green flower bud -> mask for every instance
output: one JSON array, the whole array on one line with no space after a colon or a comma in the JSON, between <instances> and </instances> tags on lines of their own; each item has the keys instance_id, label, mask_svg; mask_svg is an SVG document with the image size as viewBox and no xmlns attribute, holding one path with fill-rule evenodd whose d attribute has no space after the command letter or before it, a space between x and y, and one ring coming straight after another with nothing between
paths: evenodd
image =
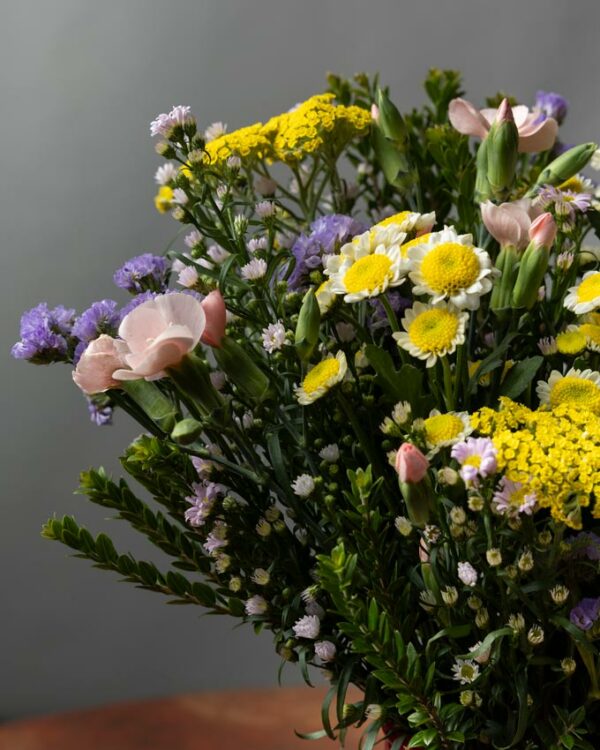
<instances>
[{"instance_id":1,"label":"green flower bud","mask_svg":"<svg viewBox=\"0 0 600 750\"><path fill-rule=\"evenodd\" d=\"M245 349L228 336L224 336L220 347L216 347L212 350L220 369L224 371L232 382L244 392L255 400L261 401L270 396L269 379L250 357Z\"/></svg>"},{"instance_id":2,"label":"green flower bud","mask_svg":"<svg viewBox=\"0 0 600 750\"><path fill-rule=\"evenodd\" d=\"M171 433L171 437L175 442L186 445L191 443L199 437L203 429L202 423L192 418L187 418L178 422L173 429Z\"/></svg>"},{"instance_id":3,"label":"green flower bud","mask_svg":"<svg viewBox=\"0 0 600 750\"><path fill-rule=\"evenodd\" d=\"M314 350L319 338L320 319L321 317L318 303L312 287L305 295L301 307L295 331L295 348L300 358L304 361L309 360Z\"/></svg>"},{"instance_id":4,"label":"green flower bud","mask_svg":"<svg viewBox=\"0 0 600 750\"><path fill-rule=\"evenodd\" d=\"M171 432L175 426L176 414L176 409L173 403L158 387L155 383L142 379L137 380L122 381L121 388L144 412L147 416L166 432Z\"/></svg>"},{"instance_id":5,"label":"green flower bud","mask_svg":"<svg viewBox=\"0 0 600 750\"><path fill-rule=\"evenodd\" d=\"M573 147L556 158L540 173L535 184L527 194L528 197L532 197L540 186L545 184L554 185L559 185L582 170L587 164L598 147L597 144L591 142Z\"/></svg>"},{"instance_id":6,"label":"green flower bud","mask_svg":"<svg viewBox=\"0 0 600 750\"><path fill-rule=\"evenodd\" d=\"M538 291L548 267L549 255L549 249L531 242L525 251L522 257L512 295L512 303L515 308L522 308L531 309L538 300Z\"/></svg>"},{"instance_id":7,"label":"green flower bud","mask_svg":"<svg viewBox=\"0 0 600 750\"><path fill-rule=\"evenodd\" d=\"M391 141L397 146L406 147L407 135L406 125L399 111L383 90L378 89L377 96L377 101L376 122L383 135Z\"/></svg>"},{"instance_id":8,"label":"green flower bud","mask_svg":"<svg viewBox=\"0 0 600 750\"><path fill-rule=\"evenodd\" d=\"M490 189L496 197L503 196L512 186L514 179L518 155L518 132L508 100L504 99L499 108L496 119L492 124L486 139L487 145L487 179Z\"/></svg>"},{"instance_id":9,"label":"green flower bud","mask_svg":"<svg viewBox=\"0 0 600 750\"><path fill-rule=\"evenodd\" d=\"M502 320L508 316L512 307L512 295L519 267L518 262L518 249L510 244L502 247L496 261L496 267L501 273L500 278L495 281L492 291L490 301L490 307L497 317Z\"/></svg>"}]
</instances>

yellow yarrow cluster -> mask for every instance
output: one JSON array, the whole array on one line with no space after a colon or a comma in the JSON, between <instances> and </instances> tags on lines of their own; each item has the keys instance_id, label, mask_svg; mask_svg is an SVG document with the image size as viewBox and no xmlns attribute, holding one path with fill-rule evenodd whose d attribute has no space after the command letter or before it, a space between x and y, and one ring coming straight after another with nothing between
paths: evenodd
<instances>
[{"instance_id":1,"label":"yellow yarrow cluster","mask_svg":"<svg viewBox=\"0 0 600 750\"><path fill-rule=\"evenodd\" d=\"M594 497L593 517L600 517L600 418L587 410L577 409L564 403L551 411L543 408L534 411L503 398L499 412L486 407L471 416L472 427L481 434L492 437L497 452L498 468L509 479L523 484L529 492L536 492L538 508L548 508L554 518L573 528L581 528L581 508L589 505Z\"/></svg>"},{"instance_id":2,"label":"yellow yarrow cluster","mask_svg":"<svg viewBox=\"0 0 600 750\"><path fill-rule=\"evenodd\" d=\"M260 122L221 136L207 143L205 148L208 162L214 166L223 166L229 157L237 156L246 161L250 161L254 158L268 158L271 154L271 143L264 131L264 127Z\"/></svg>"},{"instance_id":3,"label":"yellow yarrow cluster","mask_svg":"<svg viewBox=\"0 0 600 750\"><path fill-rule=\"evenodd\" d=\"M365 133L370 123L370 113L365 109L355 106L335 105L333 94L320 94L312 97L300 104L291 111L272 118L264 127L263 132L271 138L275 159L288 163L296 163L328 146L335 154L340 151L353 137Z\"/></svg>"}]
</instances>

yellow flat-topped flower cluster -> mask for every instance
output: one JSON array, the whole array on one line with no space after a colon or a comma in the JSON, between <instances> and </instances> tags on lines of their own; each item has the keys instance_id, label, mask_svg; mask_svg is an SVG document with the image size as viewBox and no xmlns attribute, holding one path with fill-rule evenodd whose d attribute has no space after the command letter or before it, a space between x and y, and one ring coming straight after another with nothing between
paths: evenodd
<instances>
[{"instance_id":1,"label":"yellow flat-topped flower cluster","mask_svg":"<svg viewBox=\"0 0 600 750\"><path fill-rule=\"evenodd\" d=\"M592 511L595 518L600 516L600 418L588 410L563 404L552 410L541 408L535 411L503 398L499 412L486 407L471 416L472 427L483 435L490 436L497 451L498 469L511 481L519 482L536 495L538 508L548 508L554 518L575 529L581 528L581 509L594 503Z\"/></svg>"},{"instance_id":2,"label":"yellow flat-topped flower cluster","mask_svg":"<svg viewBox=\"0 0 600 750\"><path fill-rule=\"evenodd\" d=\"M257 123L225 134L207 143L206 147L207 160L214 166L223 166L231 156L237 156L243 159L251 160L255 158L266 158L271 156L272 152L271 142L265 133L262 123Z\"/></svg>"}]
</instances>

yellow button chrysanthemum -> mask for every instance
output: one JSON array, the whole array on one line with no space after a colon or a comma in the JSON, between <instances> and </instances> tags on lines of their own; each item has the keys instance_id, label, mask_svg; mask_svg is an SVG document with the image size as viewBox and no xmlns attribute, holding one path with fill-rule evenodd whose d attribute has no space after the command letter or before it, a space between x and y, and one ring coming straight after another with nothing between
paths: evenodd
<instances>
[{"instance_id":1,"label":"yellow button chrysanthemum","mask_svg":"<svg viewBox=\"0 0 600 750\"><path fill-rule=\"evenodd\" d=\"M586 277L579 286L577 292L577 301L580 303L587 303L600 297L600 272L593 274Z\"/></svg>"},{"instance_id":2,"label":"yellow button chrysanthemum","mask_svg":"<svg viewBox=\"0 0 600 750\"><path fill-rule=\"evenodd\" d=\"M596 414L600 415L600 387L592 381L580 378L567 376L557 381L551 389L549 404L554 408L563 404L567 404L584 408L588 408Z\"/></svg>"},{"instance_id":3,"label":"yellow button chrysanthemum","mask_svg":"<svg viewBox=\"0 0 600 750\"><path fill-rule=\"evenodd\" d=\"M425 282L435 293L450 296L462 289L468 288L477 280L480 270L479 262L473 247L451 242L438 244L423 260L420 267L421 274Z\"/></svg>"},{"instance_id":4,"label":"yellow button chrysanthemum","mask_svg":"<svg viewBox=\"0 0 600 750\"><path fill-rule=\"evenodd\" d=\"M391 259L385 255L379 254L373 254L359 259L348 269L344 275L343 280L347 293L355 293L365 291L371 294L376 290L381 289L393 276L391 272L392 263Z\"/></svg>"},{"instance_id":5,"label":"yellow button chrysanthemum","mask_svg":"<svg viewBox=\"0 0 600 750\"><path fill-rule=\"evenodd\" d=\"M459 325L459 318L455 313L442 309L432 309L424 312L412 322L408 330L409 336L414 345L423 351L435 353L441 353L450 348L456 336Z\"/></svg>"},{"instance_id":6,"label":"yellow button chrysanthemum","mask_svg":"<svg viewBox=\"0 0 600 750\"><path fill-rule=\"evenodd\" d=\"M303 405L309 405L322 396L332 387L341 381L345 376L347 369L347 363L345 355L343 351L339 351L335 356L328 357L317 364L307 373L300 386L295 386L295 394L299 403Z\"/></svg>"},{"instance_id":7,"label":"yellow button chrysanthemum","mask_svg":"<svg viewBox=\"0 0 600 750\"><path fill-rule=\"evenodd\" d=\"M437 410L433 410L423 423L423 427L426 445L430 450L430 456L434 454L442 447L452 445L468 436L472 430L470 423L469 415L465 412L459 413L452 412L444 414L439 413Z\"/></svg>"},{"instance_id":8,"label":"yellow button chrysanthemum","mask_svg":"<svg viewBox=\"0 0 600 750\"><path fill-rule=\"evenodd\" d=\"M583 351L586 347L587 343L587 339L584 333L579 329L575 329L573 330L560 333L556 336L556 344L558 352L562 354L574 356Z\"/></svg>"},{"instance_id":9,"label":"yellow button chrysanthemum","mask_svg":"<svg viewBox=\"0 0 600 750\"><path fill-rule=\"evenodd\" d=\"M570 288L564 300L564 306L579 315L590 312L600 307L600 272L596 271L592 271L585 274L578 285Z\"/></svg>"}]
</instances>

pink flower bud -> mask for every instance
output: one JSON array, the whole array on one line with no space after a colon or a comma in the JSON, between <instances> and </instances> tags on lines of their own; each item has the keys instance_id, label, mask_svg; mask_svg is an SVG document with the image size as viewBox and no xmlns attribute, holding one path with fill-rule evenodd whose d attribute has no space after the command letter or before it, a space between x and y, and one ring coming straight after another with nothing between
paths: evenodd
<instances>
[{"instance_id":1,"label":"pink flower bud","mask_svg":"<svg viewBox=\"0 0 600 750\"><path fill-rule=\"evenodd\" d=\"M425 476L429 466L429 462L425 455L415 446L410 443L404 443L399 449L396 456L395 467L398 473L400 481L410 484L420 483Z\"/></svg>"},{"instance_id":2,"label":"pink flower bud","mask_svg":"<svg viewBox=\"0 0 600 750\"><path fill-rule=\"evenodd\" d=\"M206 323L201 338L202 343L208 344L213 347L220 347L221 341L225 333L226 319L226 307L222 296L219 290L214 290L207 295L201 304L206 317Z\"/></svg>"},{"instance_id":3,"label":"pink flower bud","mask_svg":"<svg viewBox=\"0 0 600 750\"><path fill-rule=\"evenodd\" d=\"M372 120L376 123L378 123L380 114L378 106L374 103L371 106L371 116Z\"/></svg>"},{"instance_id":4,"label":"pink flower bud","mask_svg":"<svg viewBox=\"0 0 600 750\"><path fill-rule=\"evenodd\" d=\"M556 237L557 229L555 221L551 214L547 212L537 217L532 223L529 229L529 235L530 241L536 245L550 249Z\"/></svg>"},{"instance_id":5,"label":"pink flower bud","mask_svg":"<svg viewBox=\"0 0 600 750\"><path fill-rule=\"evenodd\" d=\"M72 374L74 382L82 391L88 395L96 394L117 387L121 387L121 383L113 378L113 373L118 369L127 367L125 358L129 351L127 344L123 341L115 339L104 334L91 341L82 354L75 369Z\"/></svg>"},{"instance_id":6,"label":"pink flower bud","mask_svg":"<svg viewBox=\"0 0 600 750\"><path fill-rule=\"evenodd\" d=\"M501 103L496 113L495 123L508 122L514 122L514 118L512 109L509 102L507 98L504 98Z\"/></svg>"}]
</instances>

